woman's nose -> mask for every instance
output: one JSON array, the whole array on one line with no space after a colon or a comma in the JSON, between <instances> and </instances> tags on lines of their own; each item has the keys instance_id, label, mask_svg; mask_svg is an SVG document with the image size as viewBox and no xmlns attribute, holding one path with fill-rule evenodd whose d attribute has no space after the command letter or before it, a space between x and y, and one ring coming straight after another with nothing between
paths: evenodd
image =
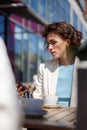
<instances>
[{"instance_id":1,"label":"woman's nose","mask_svg":"<svg viewBox=\"0 0 87 130\"><path fill-rule=\"evenodd\" d=\"M49 52L53 47L52 44L49 44L48 47Z\"/></svg>"}]
</instances>

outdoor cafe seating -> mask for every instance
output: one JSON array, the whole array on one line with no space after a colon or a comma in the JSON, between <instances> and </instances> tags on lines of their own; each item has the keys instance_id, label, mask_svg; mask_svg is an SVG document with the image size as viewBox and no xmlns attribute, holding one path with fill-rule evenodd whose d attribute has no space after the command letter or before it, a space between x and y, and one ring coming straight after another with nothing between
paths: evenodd
<instances>
[{"instance_id":1,"label":"outdoor cafe seating","mask_svg":"<svg viewBox=\"0 0 87 130\"><path fill-rule=\"evenodd\" d=\"M66 106L60 105L59 105L55 107L54 108L50 106L46 107L43 106L43 112L38 114L40 115L39 116L37 115L32 115L34 116L29 115L28 111L27 114L25 111L25 117L22 123L22 125L23 127L28 129L28 130L32 129L30 130L87 130L87 68L85 68L81 67L83 68L78 68L77 72L78 82L78 104L77 108L73 107ZM81 51L79 54L80 56L81 54L81 60L82 62L86 60L86 54L83 53L83 56ZM84 56L85 54L85 58L83 58ZM84 52L86 53L86 51Z\"/></svg>"}]
</instances>

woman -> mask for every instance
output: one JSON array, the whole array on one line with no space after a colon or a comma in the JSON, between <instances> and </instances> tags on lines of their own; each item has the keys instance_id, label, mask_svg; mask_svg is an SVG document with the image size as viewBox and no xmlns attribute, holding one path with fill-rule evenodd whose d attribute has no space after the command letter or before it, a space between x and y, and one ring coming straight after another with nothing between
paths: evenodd
<instances>
[{"instance_id":1,"label":"woman","mask_svg":"<svg viewBox=\"0 0 87 130\"><path fill-rule=\"evenodd\" d=\"M69 102L70 104L68 105L76 106L76 95L78 94L75 94L76 90L76 84L74 83L76 79L75 69L76 67L75 59L77 51L80 46L82 38L82 33L74 28L71 24L64 22L56 22L58 23L53 23L48 25L45 29L43 35L43 36L45 39L47 48L50 52L53 57L53 60L48 61L44 63L40 64L39 70L37 78L35 82L36 89L33 93L33 96L36 98L41 97L41 98L45 96L46 95L51 95L58 94L59 98L60 99L65 98L71 102ZM65 92L63 92L64 96L59 92L61 87L63 87L63 91L65 88ZM18 92L22 94L25 92L21 91L21 89L19 86ZM20 92L19 90L20 88ZM71 100L70 98L71 96ZM75 97L75 101L74 99Z\"/></svg>"}]
</instances>

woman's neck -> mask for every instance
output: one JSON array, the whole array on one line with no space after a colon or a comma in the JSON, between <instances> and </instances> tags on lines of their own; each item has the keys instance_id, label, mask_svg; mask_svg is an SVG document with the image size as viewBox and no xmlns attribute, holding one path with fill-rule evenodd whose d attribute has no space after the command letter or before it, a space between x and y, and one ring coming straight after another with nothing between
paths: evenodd
<instances>
[{"instance_id":1,"label":"woman's neck","mask_svg":"<svg viewBox=\"0 0 87 130\"><path fill-rule=\"evenodd\" d=\"M69 65L74 64L75 59L71 60L63 60L59 59L59 65L65 65L65 66Z\"/></svg>"},{"instance_id":2,"label":"woman's neck","mask_svg":"<svg viewBox=\"0 0 87 130\"><path fill-rule=\"evenodd\" d=\"M65 55L64 55L60 58L59 59L59 64L62 65L69 65L74 64L75 60L75 56L74 55L70 53L71 54Z\"/></svg>"}]
</instances>

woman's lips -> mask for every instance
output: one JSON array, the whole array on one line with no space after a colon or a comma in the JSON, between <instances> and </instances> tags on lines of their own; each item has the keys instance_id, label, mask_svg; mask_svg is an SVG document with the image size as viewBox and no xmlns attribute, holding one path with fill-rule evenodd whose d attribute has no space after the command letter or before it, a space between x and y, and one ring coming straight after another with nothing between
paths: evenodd
<instances>
[{"instance_id":1,"label":"woman's lips","mask_svg":"<svg viewBox=\"0 0 87 130\"><path fill-rule=\"evenodd\" d=\"M55 52L51 52L51 55L54 56L57 54Z\"/></svg>"}]
</instances>

